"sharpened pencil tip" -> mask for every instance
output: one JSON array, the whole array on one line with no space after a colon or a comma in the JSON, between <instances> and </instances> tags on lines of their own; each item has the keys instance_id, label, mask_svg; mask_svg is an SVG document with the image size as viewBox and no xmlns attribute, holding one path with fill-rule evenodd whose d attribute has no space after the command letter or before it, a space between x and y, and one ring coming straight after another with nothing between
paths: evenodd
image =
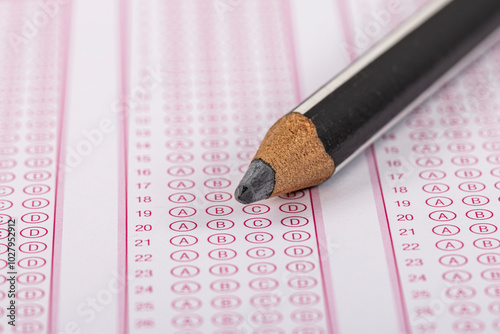
<instances>
[{"instance_id":1,"label":"sharpened pencil tip","mask_svg":"<svg viewBox=\"0 0 500 334\"><path fill-rule=\"evenodd\" d=\"M235 198L239 203L248 204L261 200L269 198L273 192L275 183L275 171L266 163L260 159L253 160L235 191Z\"/></svg>"}]
</instances>

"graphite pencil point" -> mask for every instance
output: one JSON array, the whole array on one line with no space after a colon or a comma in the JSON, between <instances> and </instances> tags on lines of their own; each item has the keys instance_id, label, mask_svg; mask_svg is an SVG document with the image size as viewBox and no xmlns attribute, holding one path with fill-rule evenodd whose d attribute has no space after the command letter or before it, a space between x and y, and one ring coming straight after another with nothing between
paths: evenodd
<instances>
[{"instance_id":1,"label":"graphite pencil point","mask_svg":"<svg viewBox=\"0 0 500 334\"><path fill-rule=\"evenodd\" d=\"M235 191L235 198L239 203L247 204L269 198L273 192L275 183L275 171L266 163L260 159L257 159L252 161L247 171Z\"/></svg>"}]
</instances>

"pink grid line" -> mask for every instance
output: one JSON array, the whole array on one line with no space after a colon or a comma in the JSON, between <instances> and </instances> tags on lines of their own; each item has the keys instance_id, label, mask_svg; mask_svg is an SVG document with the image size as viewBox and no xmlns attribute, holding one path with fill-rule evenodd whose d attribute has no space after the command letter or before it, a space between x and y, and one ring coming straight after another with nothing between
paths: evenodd
<instances>
[{"instance_id":1,"label":"pink grid line","mask_svg":"<svg viewBox=\"0 0 500 334\"><path fill-rule=\"evenodd\" d=\"M373 192L375 199L379 221L388 267L391 284L396 305L398 305L397 310L396 310L401 333L411 333L411 327L408 320L408 313L402 289L402 285L396 260L396 256L389 224L385 202L383 195L376 158L374 145L372 145L366 152Z\"/></svg>"},{"instance_id":2,"label":"pink grid line","mask_svg":"<svg viewBox=\"0 0 500 334\"><path fill-rule=\"evenodd\" d=\"M123 127L119 127L119 141L118 202L118 269L119 281L123 283L119 285L118 302L118 333L129 334L128 290L128 282L127 278L128 272L128 247L127 243L128 237L128 219L127 215L128 207L128 126L128 116L126 106L123 105L120 115ZM121 75L120 89L123 100L128 96L128 89L127 85L129 77L129 57L128 28L127 30L129 8L128 7L128 1L117 1L117 6L119 6L120 54L120 58L119 68Z\"/></svg>"},{"instance_id":3,"label":"pink grid line","mask_svg":"<svg viewBox=\"0 0 500 334\"><path fill-rule=\"evenodd\" d=\"M292 12L291 7L290 0L288 0L283 7L284 9L284 15L285 23L289 28L285 30L288 34L288 40L290 44L289 49L294 51L289 55L293 66L293 70L292 75L293 75L294 91L295 89L294 96L295 94L297 105L305 96L301 89L299 77L298 57L296 50L295 35Z\"/></svg>"},{"instance_id":4,"label":"pink grid line","mask_svg":"<svg viewBox=\"0 0 500 334\"><path fill-rule=\"evenodd\" d=\"M65 182L63 166L60 165L65 159L65 152L63 148L66 141L66 131L64 114L67 104L66 96L68 77L69 47L69 39L71 31L71 21L72 5L71 3L66 6L62 25L64 28L62 40L63 40L63 60L62 89L60 99L58 121L59 121L58 136L55 193L53 236L51 270L51 277L49 303L49 308L47 332L50 333L54 332L57 327L59 304L59 293L61 265L62 240L63 218L64 180Z\"/></svg>"},{"instance_id":5,"label":"pink grid line","mask_svg":"<svg viewBox=\"0 0 500 334\"><path fill-rule=\"evenodd\" d=\"M320 266L322 277L323 292L326 296L325 301L325 308L328 315L329 316L327 321L328 333L339 333L336 309L334 296L333 281L328 254L328 244L326 238L326 232L324 227L324 223L319 192L319 190L316 186L315 188L309 189L313 214L313 219L315 223L315 230L317 239L317 243L320 262ZM323 254L322 250L326 250L326 254Z\"/></svg>"},{"instance_id":6,"label":"pink grid line","mask_svg":"<svg viewBox=\"0 0 500 334\"><path fill-rule=\"evenodd\" d=\"M333 289L331 271L328 255L328 250L321 203L319 193L319 189L316 187L309 190L313 218L315 228L322 281L323 292L325 296L325 309L328 317L327 321L328 333L339 333L334 294ZM290 1L287 1L284 7L285 24L287 25L288 39L291 45L289 49L293 52L289 55L293 66L293 76L296 100L297 104L305 97L301 89L299 78L299 66L297 60L296 45L295 40L293 20L291 9ZM322 250L326 250L326 254L323 254Z\"/></svg>"},{"instance_id":7,"label":"pink grid line","mask_svg":"<svg viewBox=\"0 0 500 334\"><path fill-rule=\"evenodd\" d=\"M408 321L408 315L397 264L395 252L389 227L389 222L386 211L385 202L380 182L378 167L377 165L374 144L366 152L371 182L377 210L386 257L393 294L397 308L396 312L401 333L411 333L411 328ZM347 43L354 45L352 26L353 28L352 13L347 1L343 0L336 0L335 2L340 11L342 26ZM355 57L351 54L351 61L355 61ZM381 207L384 209L382 213Z\"/></svg>"}]
</instances>

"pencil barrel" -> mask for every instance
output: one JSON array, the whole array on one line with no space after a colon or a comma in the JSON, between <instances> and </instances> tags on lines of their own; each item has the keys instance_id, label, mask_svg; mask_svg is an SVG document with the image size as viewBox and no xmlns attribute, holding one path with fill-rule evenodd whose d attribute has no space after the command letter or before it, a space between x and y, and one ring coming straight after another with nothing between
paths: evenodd
<instances>
[{"instance_id":1,"label":"pencil barrel","mask_svg":"<svg viewBox=\"0 0 500 334\"><path fill-rule=\"evenodd\" d=\"M435 82L452 68L500 25L500 0L455 0L439 11L346 81L323 99L311 107L304 115L314 122L319 138L337 166L341 164L411 103L424 93Z\"/></svg>"}]
</instances>

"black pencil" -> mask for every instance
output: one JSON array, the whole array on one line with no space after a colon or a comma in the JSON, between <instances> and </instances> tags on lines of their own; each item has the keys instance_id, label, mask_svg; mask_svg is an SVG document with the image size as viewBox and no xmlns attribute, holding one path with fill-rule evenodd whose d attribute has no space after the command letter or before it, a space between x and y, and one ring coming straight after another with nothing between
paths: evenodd
<instances>
[{"instance_id":1,"label":"black pencil","mask_svg":"<svg viewBox=\"0 0 500 334\"><path fill-rule=\"evenodd\" d=\"M249 203L320 184L341 168L372 143L381 135L439 88L500 38L495 31L500 23L500 0L434 0L350 66L273 125L266 135L242 180L235 191L235 198L242 203Z\"/></svg>"}]
</instances>

